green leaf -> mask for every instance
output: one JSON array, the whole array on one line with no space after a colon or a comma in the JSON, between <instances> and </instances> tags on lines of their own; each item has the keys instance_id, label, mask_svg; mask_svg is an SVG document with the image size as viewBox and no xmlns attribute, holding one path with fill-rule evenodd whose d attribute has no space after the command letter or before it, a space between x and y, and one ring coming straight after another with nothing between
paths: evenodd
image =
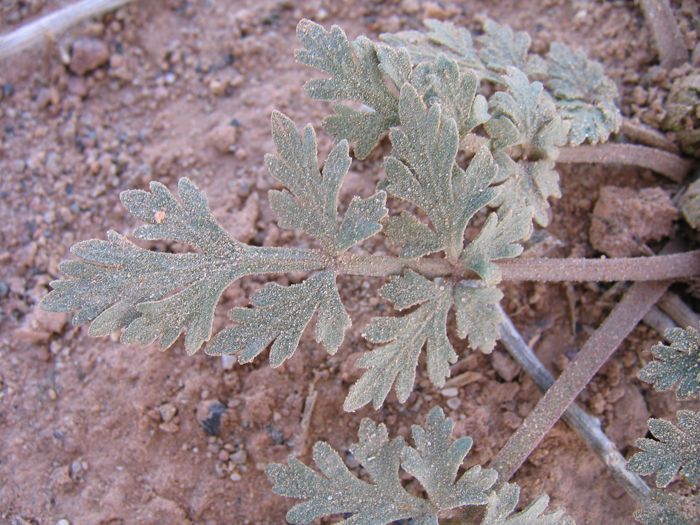
<instances>
[{"instance_id":1,"label":"green leaf","mask_svg":"<svg viewBox=\"0 0 700 525\"><path fill-rule=\"evenodd\" d=\"M399 437L390 441L384 423L377 426L370 420L365 418L361 423L359 433L360 443L352 446L350 450L359 463L369 472L375 484L366 483L353 476L343 463L339 455L326 443L319 442L314 446L313 455L314 460L325 477L318 474L289 455L289 466L274 464L267 466L266 473L275 485L272 491L279 495L308 500L294 506L287 515L287 522L295 524L303 524L326 515L351 513L353 517L343 523L385 525L400 519L434 516L436 521L437 509L427 501L411 495L403 488L398 475L400 464L400 453L404 446L403 438Z\"/></svg>"},{"instance_id":2,"label":"green leaf","mask_svg":"<svg viewBox=\"0 0 700 525\"><path fill-rule=\"evenodd\" d=\"M75 279L51 282L54 290L42 300L41 307L48 311L79 311L72 321L76 326L93 321L89 334L99 336L127 327L120 340L125 343L149 344L161 335L160 349L164 349L172 345L182 331L186 329L185 347L188 353L195 353L210 336L215 305L224 289L239 277L252 274L285 271L306 271L322 269L324 265L319 255L309 251L286 249L249 247L233 239L212 217L204 195L187 179L181 179L179 185L181 205L162 184L151 182L151 192L129 191L121 193L122 202L135 216L148 223L135 231L135 236L146 239L169 239L190 244L201 249L203 253L174 254L153 252L139 247L115 232L108 232L108 242L95 239L76 244L71 250L81 261L66 261L60 265L61 270Z\"/></svg>"},{"instance_id":3,"label":"green leaf","mask_svg":"<svg viewBox=\"0 0 700 525\"><path fill-rule=\"evenodd\" d=\"M394 277L379 293L395 301L400 308L422 303L416 310L402 317L378 318L364 330L363 336L372 343L389 343L366 354L357 361L357 367L370 368L351 388L343 406L346 411L354 411L372 401L375 409L382 405L395 381L397 397L401 403L405 402L413 389L418 358L421 350L425 345L427 352L429 378L438 386L442 386L450 373L449 366L458 358L446 335L447 314L451 304L452 286L448 284L437 286L408 270L404 277Z\"/></svg>"},{"instance_id":4,"label":"green leaf","mask_svg":"<svg viewBox=\"0 0 700 525\"><path fill-rule=\"evenodd\" d=\"M366 200L355 197L351 203L342 226L338 227L337 201L340 188L351 163L347 141L343 140L334 147L326 160L322 174L319 170L315 134L311 125L307 125L302 136L289 118L276 111L271 116L273 138L281 159L272 155L265 155L266 163L271 174L293 192L271 190L269 194L270 206L280 217L279 224L285 228L298 228L317 238L325 249L334 254L340 253L355 244L377 233L381 228L378 221L388 213L384 205L386 194L381 191Z\"/></svg>"},{"instance_id":5,"label":"green leaf","mask_svg":"<svg viewBox=\"0 0 700 525\"><path fill-rule=\"evenodd\" d=\"M467 248L460 259L462 264L478 273L484 280L487 285L497 284L501 279L500 267L491 261L499 259L516 257L522 253L522 246L517 241L528 238L532 230L531 220L532 214L532 208L527 208L515 214L507 214L500 221L497 213L491 213L478 236Z\"/></svg>"},{"instance_id":6,"label":"green leaf","mask_svg":"<svg viewBox=\"0 0 700 525\"><path fill-rule=\"evenodd\" d=\"M655 359L646 365L638 374L638 378L649 383L653 383L656 390L664 391L676 386L676 395L679 400L685 400L697 396L700 389L700 334L691 327L686 330L676 328L667 330L666 335L672 343L670 347L660 344L652 347L652 352Z\"/></svg>"},{"instance_id":7,"label":"green leaf","mask_svg":"<svg viewBox=\"0 0 700 525\"><path fill-rule=\"evenodd\" d=\"M494 156L499 167L499 175L507 176L505 182L499 186L500 192L497 197L490 205L497 208L502 215L529 207L533 209L533 220L545 228L548 224L549 218L548 210L550 206L548 201L550 197L560 198L559 175L554 169L555 163L551 160L543 160L535 162L521 161L517 164L507 155L502 152L497 152Z\"/></svg>"},{"instance_id":8,"label":"green leaf","mask_svg":"<svg viewBox=\"0 0 700 525\"><path fill-rule=\"evenodd\" d=\"M644 438L637 440L637 446L643 450L632 457L627 466L629 471L642 475L648 475L658 471L656 485L661 488L665 487L672 482L679 470L681 475L685 476L690 484L696 485L700 479L700 456L697 452L700 448L700 413L696 414L692 411L681 410L677 412L678 422L678 427L663 419L650 419L648 423L651 433L657 440L648 439Z\"/></svg>"},{"instance_id":9,"label":"green leaf","mask_svg":"<svg viewBox=\"0 0 700 525\"><path fill-rule=\"evenodd\" d=\"M383 227L383 232L392 244L401 248L399 253L400 257L408 259L418 258L428 253L432 253L441 250L444 246L444 242L438 234L422 223L414 216L407 212L403 212L400 216L388 217L382 221Z\"/></svg>"},{"instance_id":10,"label":"green leaf","mask_svg":"<svg viewBox=\"0 0 700 525\"><path fill-rule=\"evenodd\" d=\"M501 338L497 326L502 320L501 316L496 312L490 309L488 305L499 303L504 294L495 287L484 288L471 286L463 282L456 285L454 293L454 307L458 331L458 335L462 338L469 336L469 343L472 348L478 348L484 353L490 353L495 346L496 341Z\"/></svg>"},{"instance_id":11,"label":"green leaf","mask_svg":"<svg viewBox=\"0 0 700 525\"><path fill-rule=\"evenodd\" d=\"M475 158L466 175L454 162L458 147L458 135L455 122L452 118L441 124L439 106L433 106L429 111L412 85L404 85L401 92L400 109L402 129L393 128L390 135L394 147L393 156L386 159L384 167L387 175L386 191L395 197L411 202L423 210L429 218L434 229L434 234L415 239L414 234L426 230L416 221L412 221L406 217L386 219L385 230L391 242L405 247L402 255L415 257L441 249L447 249L448 258L456 259L462 251L464 231L467 222L476 211L490 202L496 195L496 190L486 189L497 173L490 154L485 148Z\"/></svg>"},{"instance_id":12,"label":"green leaf","mask_svg":"<svg viewBox=\"0 0 700 525\"><path fill-rule=\"evenodd\" d=\"M570 126L568 141L572 146L581 145L586 139L592 144L607 142L611 133L619 131L622 119L619 110L612 101L601 102L595 105L578 100L557 100L556 105L561 116Z\"/></svg>"},{"instance_id":13,"label":"green leaf","mask_svg":"<svg viewBox=\"0 0 700 525\"><path fill-rule=\"evenodd\" d=\"M487 121L490 117L487 110L488 105L486 99L481 95L477 95L479 80L475 71L469 69L460 75L458 64L441 53L437 58L433 67L425 70L423 82L429 85L424 91L424 98L429 106L440 104L443 118L456 120L460 136L464 136L477 126Z\"/></svg>"},{"instance_id":14,"label":"green leaf","mask_svg":"<svg viewBox=\"0 0 700 525\"><path fill-rule=\"evenodd\" d=\"M531 40L529 34L524 32L513 33L512 29L506 25L502 26L488 19L484 24L485 34L477 39L484 47L479 52L479 56L489 69L505 73L510 66L523 71L527 71L527 55Z\"/></svg>"},{"instance_id":15,"label":"green leaf","mask_svg":"<svg viewBox=\"0 0 700 525\"><path fill-rule=\"evenodd\" d=\"M220 332L207 347L207 353L211 355L240 354L239 362L244 363L250 362L274 341L270 353L270 363L273 368L281 365L297 348L301 335L315 311L319 311L316 335L317 341L322 343L331 355L335 354L343 339L345 330L350 326L351 322L343 307L335 285L335 273L329 270L308 278L302 284L285 287L271 282L253 295L251 302L258 309L236 308L229 312L229 317L240 324Z\"/></svg>"},{"instance_id":16,"label":"green leaf","mask_svg":"<svg viewBox=\"0 0 700 525\"><path fill-rule=\"evenodd\" d=\"M635 512L634 515L637 521L646 525L692 525L697 523L700 518L700 496L692 496L684 497L677 494L659 490L652 490L650 494L651 504L644 508Z\"/></svg>"},{"instance_id":17,"label":"green leaf","mask_svg":"<svg viewBox=\"0 0 700 525\"><path fill-rule=\"evenodd\" d=\"M498 492L491 491L485 516L480 525L575 525L573 519L564 515L565 510L561 509L545 514L550 498L545 494L534 500L525 510L513 515L519 500L520 489L517 485L505 483Z\"/></svg>"},{"instance_id":18,"label":"green leaf","mask_svg":"<svg viewBox=\"0 0 700 525\"><path fill-rule=\"evenodd\" d=\"M355 144L355 155L361 159L366 158L382 136L390 127L398 124L398 99L384 82L375 45L365 37L360 37L351 44L342 29L334 25L329 33L321 26L308 20L301 20L297 27L297 37L307 50L296 51L296 58L301 63L328 73L331 79L312 79L304 85L304 93L312 99L329 100L349 100L364 104L374 111L361 112L342 105L335 105L336 115L324 118L323 128L338 141L344 139Z\"/></svg>"},{"instance_id":19,"label":"green leaf","mask_svg":"<svg viewBox=\"0 0 700 525\"><path fill-rule=\"evenodd\" d=\"M563 123L554 103L544 90L543 85L539 82L529 83L527 76L519 69L508 67L508 75L502 78L508 88L508 92L497 92L490 99L489 108L493 110L492 117L485 125L486 132L492 137L495 149L519 145L528 153L531 149L537 154L555 160L558 154L557 146L563 146L567 143L568 124Z\"/></svg>"},{"instance_id":20,"label":"green leaf","mask_svg":"<svg viewBox=\"0 0 700 525\"><path fill-rule=\"evenodd\" d=\"M458 439L451 444L451 436L454 424L451 419L446 419L441 407L435 407L431 411L424 426L413 425L413 437L417 448L404 447L401 455L403 468L420 482L428 494L430 501L442 510L447 510L467 505L485 505L489 499L485 492L491 488L499 476L492 470L484 470L478 465L471 468L457 480L457 474L462 462L472 447L472 439L467 437Z\"/></svg>"}]
</instances>

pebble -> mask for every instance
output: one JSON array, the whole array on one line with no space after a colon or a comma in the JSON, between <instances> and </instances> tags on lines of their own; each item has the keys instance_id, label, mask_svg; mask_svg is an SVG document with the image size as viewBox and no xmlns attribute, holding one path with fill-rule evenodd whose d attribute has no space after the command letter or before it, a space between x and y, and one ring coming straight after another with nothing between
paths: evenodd
<instances>
[{"instance_id":1,"label":"pebble","mask_svg":"<svg viewBox=\"0 0 700 525\"><path fill-rule=\"evenodd\" d=\"M222 358L222 368L225 370L229 370L233 369L234 365L236 362L236 356L234 355L223 355Z\"/></svg>"},{"instance_id":2,"label":"pebble","mask_svg":"<svg viewBox=\"0 0 700 525\"><path fill-rule=\"evenodd\" d=\"M164 75L164 80L165 84L170 85L174 83L176 79L176 75L174 73L170 72Z\"/></svg>"},{"instance_id":3,"label":"pebble","mask_svg":"<svg viewBox=\"0 0 700 525\"><path fill-rule=\"evenodd\" d=\"M173 404L169 403L165 403L160 405L158 409L160 413L162 419L164 423L168 423L174 418L177 413L177 408Z\"/></svg>"},{"instance_id":4,"label":"pebble","mask_svg":"<svg viewBox=\"0 0 700 525\"><path fill-rule=\"evenodd\" d=\"M0 298L3 298L8 295L9 291L9 286L4 281L0 281Z\"/></svg>"},{"instance_id":5,"label":"pebble","mask_svg":"<svg viewBox=\"0 0 700 525\"><path fill-rule=\"evenodd\" d=\"M424 18L433 18L441 20L445 20L449 16L447 12L436 2L426 2L424 5Z\"/></svg>"},{"instance_id":6,"label":"pebble","mask_svg":"<svg viewBox=\"0 0 700 525\"><path fill-rule=\"evenodd\" d=\"M242 478L240 475L240 474L233 472L229 477L230 480L234 482L237 482L242 480Z\"/></svg>"},{"instance_id":7,"label":"pebble","mask_svg":"<svg viewBox=\"0 0 700 525\"><path fill-rule=\"evenodd\" d=\"M448 399L446 403L449 408L453 410L457 410L460 406L462 402L462 400L461 399L457 397L453 397L453 398Z\"/></svg>"},{"instance_id":8,"label":"pebble","mask_svg":"<svg viewBox=\"0 0 700 525\"><path fill-rule=\"evenodd\" d=\"M492 355L492 365L502 379L507 382L512 381L520 372L520 368L518 364L509 357L501 352L495 351Z\"/></svg>"},{"instance_id":9,"label":"pebble","mask_svg":"<svg viewBox=\"0 0 700 525\"><path fill-rule=\"evenodd\" d=\"M458 396L459 392L457 388L446 388L441 391L441 395L444 397L453 398L457 396Z\"/></svg>"},{"instance_id":10,"label":"pebble","mask_svg":"<svg viewBox=\"0 0 700 525\"><path fill-rule=\"evenodd\" d=\"M400 8L407 14L417 14L420 10L420 4L419 0L402 0L400 4Z\"/></svg>"},{"instance_id":11,"label":"pebble","mask_svg":"<svg viewBox=\"0 0 700 525\"><path fill-rule=\"evenodd\" d=\"M216 127L206 135L207 143L221 153L229 153L233 152L237 136L237 128L228 123L224 123Z\"/></svg>"},{"instance_id":12,"label":"pebble","mask_svg":"<svg viewBox=\"0 0 700 525\"><path fill-rule=\"evenodd\" d=\"M74 41L72 45L72 53L71 57L70 70L78 75L83 75L87 72L95 69L106 63L110 57L109 51L106 45L100 39L86 37L82 37Z\"/></svg>"},{"instance_id":13,"label":"pebble","mask_svg":"<svg viewBox=\"0 0 700 525\"><path fill-rule=\"evenodd\" d=\"M61 519L56 522L56 525L70 525L70 522L66 519Z\"/></svg>"}]
</instances>

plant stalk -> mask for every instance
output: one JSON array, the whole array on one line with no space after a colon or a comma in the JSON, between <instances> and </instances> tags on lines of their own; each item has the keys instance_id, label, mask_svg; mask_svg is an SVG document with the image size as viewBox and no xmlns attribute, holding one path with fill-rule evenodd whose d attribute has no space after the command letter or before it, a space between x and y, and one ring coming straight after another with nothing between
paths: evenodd
<instances>
[{"instance_id":1,"label":"plant stalk","mask_svg":"<svg viewBox=\"0 0 700 525\"><path fill-rule=\"evenodd\" d=\"M503 448L489 467L497 471L499 475L499 484L506 483L520 467L540 442L615 350L665 292L671 281L659 281L633 284L623 298L615 307L600 327L582 348L577 357L554 383L520 427Z\"/></svg>"}]
</instances>

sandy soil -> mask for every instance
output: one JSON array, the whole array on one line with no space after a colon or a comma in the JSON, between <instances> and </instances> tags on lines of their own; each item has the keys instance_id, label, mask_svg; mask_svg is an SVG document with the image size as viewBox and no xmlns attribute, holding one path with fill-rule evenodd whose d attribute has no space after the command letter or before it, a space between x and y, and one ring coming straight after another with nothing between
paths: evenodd
<instances>
[{"instance_id":1,"label":"sandy soil","mask_svg":"<svg viewBox=\"0 0 700 525\"><path fill-rule=\"evenodd\" d=\"M382 279L340 278L341 296L354 322L336 356L330 357L307 330L294 357L278 369L270 369L265 358L225 371L220 358L185 355L181 341L170 351L121 345L111 338L94 339L69 323L70 316L44 313L36 307L75 241L104 237L109 228L127 234L138 224L119 204L118 193L159 180L174 189L179 177L188 176L206 193L215 214L237 239L261 245L293 245L309 241L296 233L278 229L265 193L276 184L264 167L263 154L274 151L268 124L273 108L287 113L300 127L310 122L317 128L322 157L332 142L319 128L329 105L304 98L301 85L315 73L294 62L296 21L304 17L343 27L351 38L419 27L427 11L478 31L480 14L532 34L534 51L545 52L552 41L563 42L602 62L620 88L623 114L653 121L655 97L635 98L635 87L656 59L643 16L632 2L505 1L429 4L414 0L398 2L168 0L160 2L140 1L97 22L87 23L45 47L7 60L0 71L3 98L0 102L0 309L0 523L53 525L65 518L72 525L115 524L280 524L294 501L275 496L263 471L268 462L284 462L290 453L309 463L312 443L324 439L344 454L356 439L360 420L369 416L405 438L437 403L457 422L456 434L476 441L466 466L491 460L541 397L529 378L507 372L513 365L499 348L494 357L472 353L463 340L452 340L461 358L455 370L480 372L478 381L460 388L456 410L429 383L424 364L419 367L418 387L404 406L391 394L383 409L343 413L341 407L350 385L360 376L353 362L371 346L359 335L372 317L387 312L388 302L374 298ZM546 491L555 507L565 506L579 525L631 523L635 504L567 427L559 422L514 478L521 485L524 504ZM505 307L541 359L556 375L581 347L624 290L596 284L505 284ZM634 440L645 435L647 417L672 417L681 404L637 381L636 374L660 335L640 325L580 397L627 457L634 452ZM600 256L589 243L592 210L602 186L675 190L675 185L650 171L621 167L561 166L563 198L553 203L551 233L564 244L549 256ZM82 37L96 38L107 47L107 63L80 76L62 64L60 51ZM60 0L0 1L0 26L3 32L69 3ZM342 199L369 192L389 148L385 142L368 163L355 162ZM248 305L247 298L271 278L242 278L226 291L216 314L215 332L226 326L229 308ZM215 402L227 406L218 435L209 437L201 423ZM308 434L301 427L306 398L318 392ZM181 250L180 245L149 243L156 250ZM295 282L300 276L283 276L277 283ZM574 304L577 321L572 327L569 304ZM687 32L689 47L698 40ZM388 249L379 239L374 249Z\"/></svg>"}]
</instances>

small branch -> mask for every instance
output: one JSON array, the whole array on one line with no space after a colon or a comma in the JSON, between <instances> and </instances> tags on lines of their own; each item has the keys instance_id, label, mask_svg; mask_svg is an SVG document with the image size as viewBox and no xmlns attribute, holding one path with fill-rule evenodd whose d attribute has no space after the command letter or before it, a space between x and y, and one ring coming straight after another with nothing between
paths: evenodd
<instances>
[{"instance_id":1,"label":"small branch","mask_svg":"<svg viewBox=\"0 0 700 525\"><path fill-rule=\"evenodd\" d=\"M519 468L592 378L615 350L668 288L670 281L661 281L650 283L635 283L628 291L599 328L583 347L576 358L562 374L548 391L510 439L489 467L496 470L499 475L499 483L506 483Z\"/></svg>"},{"instance_id":2,"label":"small branch","mask_svg":"<svg viewBox=\"0 0 700 525\"><path fill-rule=\"evenodd\" d=\"M670 70L683 64L689 60L688 51L669 4L669 0L640 0L640 5L652 32L659 56L660 66L665 69Z\"/></svg>"},{"instance_id":3,"label":"small branch","mask_svg":"<svg viewBox=\"0 0 700 525\"><path fill-rule=\"evenodd\" d=\"M614 479L634 498L645 507L649 502L649 488L639 476L630 472L625 468L627 462L616 446L603 432L600 421L596 418L587 414L578 404L572 403L562 417L567 423L599 458L610 472ZM498 325L501 336L501 341L518 364L533 380L544 393L554 384L555 380L523 339L499 303L495 308L502 316L503 322Z\"/></svg>"},{"instance_id":4,"label":"small branch","mask_svg":"<svg viewBox=\"0 0 700 525\"><path fill-rule=\"evenodd\" d=\"M524 259L504 260L499 262L503 280L512 281L580 281L650 281L670 279L688 278L700 274L700 250L676 254L647 257L604 259Z\"/></svg>"},{"instance_id":5,"label":"small branch","mask_svg":"<svg viewBox=\"0 0 700 525\"><path fill-rule=\"evenodd\" d=\"M118 8L133 0L84 0L73 5L66 7L27 24L7 34L0 37L0 59L6 58L33 45L44 42L48 35L55 36L85 19L98 16Z\"/></svg>"},{"instance_id":6,"label":"small branch","mask_svg":"<svg viewBox=\"0 0 700 525\"><path fill-rule=\"evenodd\" d=\"M700 330L700 317L676 294L672 292L667 292L659 301L657 305L677 323L680 327L685 329L691 327Z\"/></svg>"},{"instance_id":7,"label":"small branch","mask_svg":"<svg viewBox=\"0 0 700 525\"><path fill-rule=\"evenodd\" d=\"M643 318L643 322L658 333L660 338L666 339L665 334L668 329L677 327L677 325L670 316L665 313L657 306L653 306Z\"/></svg>"},{"instance_id":8,"label":"small branch","mask_svg":"<svg viewBox=\"0 0 700 525\"><path fill-rule=\"evenodd\" d=\"M691 164L675 154L662 150L639 145L609 143L600 145L585 145L574 147L560 147L557 162L566 163L587 163L620 164L636 166L649 169L667 177L676 182L681 182L690 170Z\"/></svg>"},{"instance_id":9,"label":"small branch","mask_svg":"<svg viewBox=\"0 0 700 525\"><path fill-rule=\"evenodd\" d=\"M666 138L664 134L655 129L633 121L623 116L620 133L625 135L634 141L650 147L661 149L677 155L680 155L680 150L676 144Z\"/></svg>"}]
</instances>

